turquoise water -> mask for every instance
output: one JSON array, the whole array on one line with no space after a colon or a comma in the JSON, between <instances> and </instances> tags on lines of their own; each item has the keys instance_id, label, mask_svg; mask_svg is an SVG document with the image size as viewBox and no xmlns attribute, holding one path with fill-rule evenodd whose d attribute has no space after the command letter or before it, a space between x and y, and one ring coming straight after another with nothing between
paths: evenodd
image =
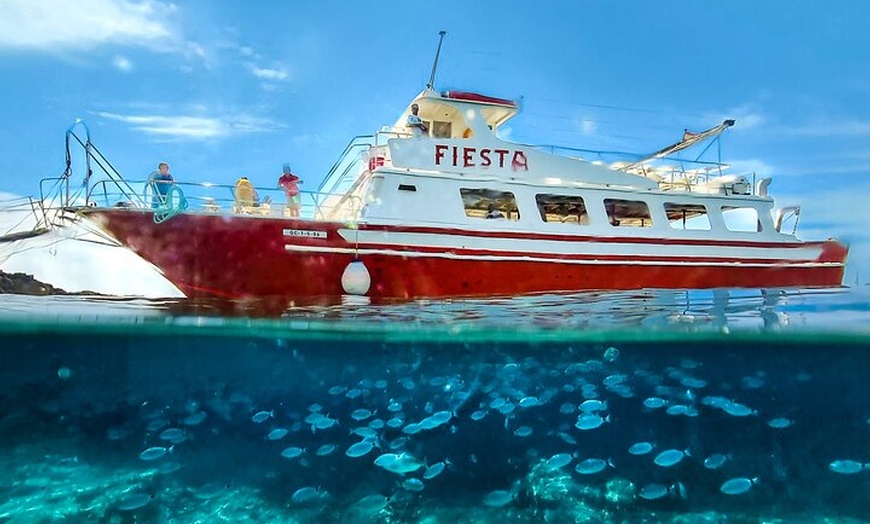
<instances>
[{"instance_id":1,"label":"turquoise water","mask_svg":"<svg viewBox=\"0 0 870 524\"><path fill-rule=\"evenodd\" d=\"M291 309L280 318L225 317L186 302L96 298L3 296L0 314L0 522L870 522L870 293L863 288L829 291L733 290L670 292L583 293L492 300L432 301L385 305L351 304Z\"/></svg>"}]
</instances>

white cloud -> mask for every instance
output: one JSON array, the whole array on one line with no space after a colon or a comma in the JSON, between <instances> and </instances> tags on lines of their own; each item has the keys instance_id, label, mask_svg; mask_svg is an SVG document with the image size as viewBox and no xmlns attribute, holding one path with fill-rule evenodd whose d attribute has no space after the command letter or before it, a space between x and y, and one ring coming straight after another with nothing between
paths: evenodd
<instances>
[{"instance_id":1,"label":"white cloud","mask_svg":"<svg viewBox=\"0 0 870 524\"><path fill-rule=\"evenodd\" d=\"M287 71L280 67L274 68L260 68L248 63L247 67L254 76L263 80L272 81L283 81L288 79L289 75Z\"/></svg>"},{"instance_id":2,"label":"white cloud","mask_svg":"<svg viewBox=\"0 0 870 524\"><path fill-rule=\"evenodd\" d=\"M137 2L126 0L78 0L74 2L60 2L52 0L5 0L0 3L0 49L6 48L52 52L58 53L73 50L90 50L105 44L116 44L147 48L167 52L178 51L181 38L172 28L171 19L177 9L175 5L152 0Z\"/></svg>"},{"instance_id":3,"label":"white cloud","mask_svg":"<svg viewBox=\"0 0 870 524\"><path fill-rule=\"evenodd\" d=\"M736 175L750 175L754 172L759 178L773 175L779 172L776 167L759 159L752 158L750 159L737 159L726 163L730 166L729 172Z\"/></svg>"},{"instance_id":4,"label":"white cloud","mask_svg":"<svg viewBox=\"0 0 870 524\"><path fill-rule=\"evenodd\" d=\"M283 127L269 119L242 114L218 116L192 116L174 115L170 116L160 115L124 115L107 112L97 112L98 116L111 120L122 122L130 126L133 130L160 138L176 140L198 140L227 137L236 135L272 131Z\"/></svg>"},{"instance_id":5,"label":"white cloud","mask_svg":"<svg viewBox=\"0 0 870 524\"><path fill-rule=\"evenodd\" d=\"M122 72L126 73L132 71L133 65L131 61L127 58L121 55L116 55L112 61L112 65L117 69Z\"/></svg>"}]
</instances>

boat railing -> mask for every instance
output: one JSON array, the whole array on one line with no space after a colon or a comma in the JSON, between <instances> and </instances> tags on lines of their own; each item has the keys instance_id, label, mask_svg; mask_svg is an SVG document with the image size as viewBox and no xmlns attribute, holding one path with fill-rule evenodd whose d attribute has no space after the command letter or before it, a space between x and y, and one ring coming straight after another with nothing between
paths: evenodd
<instances>
[{"instance_id":1,"label":"boat railing","mask_svg":"<svg viewBox=\"0 0 870 524\"><path fill-rule=\"evenodd\" d=\"M245 215L265 217L297 217L312 220L354 220L359 217L363 206L362 199L357 197L346 198L346 195L320 192L300 191L298 206L289 203L283 189L278 188L254 187L257 199L243 201L236 198L234 184L183 182L172 182L173 187L179 189L184 200L186 212L228 215ZM95 183L88 195L88 205L99 207L110 207L137 210L161 209L165 205L164 196L155 188L155 183L142 180L129 182L129 186L134 189L135 198L131 199L128 191L119 191L117 186L110 180L102 180Z\"/></svg>"}]
</instances>

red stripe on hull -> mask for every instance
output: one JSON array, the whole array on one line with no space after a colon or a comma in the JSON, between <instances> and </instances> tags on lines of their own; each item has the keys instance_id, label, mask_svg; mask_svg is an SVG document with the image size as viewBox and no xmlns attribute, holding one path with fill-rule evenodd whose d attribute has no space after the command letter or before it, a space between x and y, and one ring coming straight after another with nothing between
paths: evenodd
<instances>
[{"instance_id":1,"label":"red stripe on hull","mask_svg":"<svg viewBox=\"0 0 870 524\"><path fill-rule=\"evenodd\" d=\"M286 301L342 296L341 274L354 257L352 252L334 253L317 249L352 249L335 231L348 227L341 223L200 214L182 214L156 225L150 212L124 210L90 209L81 211L114 237L163 271L165 276L191 298L279 298ZM829 287L841 285L847 248L834 240L815 244L792 243L788 246L822 245L822 255L816 260L829 265L810 265L788 262L760 265L758 260L715 266L710 260L692 259L693 265L673 261L648 261L642 266L633 263L638 257L610 261L598 256L596 264L526 261L527 252L510 261L379 254L363 254L361 258L371 276L372 285L367 295L373 298L403 298L512 295L543 292L600 289L620 290L648 288L684 289L726 287ZM285 229L327 233L327 238L283 235ZM287 244L310 249L304 251L284 249Z\"/></svg>"}]
</instances>

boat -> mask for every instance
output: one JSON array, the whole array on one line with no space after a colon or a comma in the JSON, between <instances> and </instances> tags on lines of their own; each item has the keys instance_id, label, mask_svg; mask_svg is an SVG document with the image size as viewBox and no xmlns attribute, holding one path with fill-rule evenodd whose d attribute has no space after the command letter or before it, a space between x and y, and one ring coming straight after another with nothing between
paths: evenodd
<instances>
[{"instance_id":1,"label":"boat","mask_svg":"<svg viewBox=\"0 0 870 524\"><path fill-rule=\"evenodd\" d=\"M427 86L407 104L394 124L352 139L317 191L301 191L295 214L279 188L256 187L257 198L237 198L234 186L175 182L165 196L146 181L126 181L76 126L67 131L67 146L81 144L89 164L84 193L72 199L67 172L62 216L89 225L112 242L130 249L154 266L189 298L271 301L280 305L357 296L379 301L458 297L491 297L588 290L831 287L841 286L849 247L838 240L802 241L796 236L800 207L778 207L768 191L771 178L730 174L722 162L666 163L678 152L718 138L736 123L731 119L700 133L685 132L679 142L633 161L606 163L584 160L579 154L509 142L499 136L499 130L521 111L517 101L466 91L434 89L435 66ZM416 105L427 132L417 137L406 124ZM103 168L105 177L90 177L91 163Z\"/></svg>"}]
</instances>

